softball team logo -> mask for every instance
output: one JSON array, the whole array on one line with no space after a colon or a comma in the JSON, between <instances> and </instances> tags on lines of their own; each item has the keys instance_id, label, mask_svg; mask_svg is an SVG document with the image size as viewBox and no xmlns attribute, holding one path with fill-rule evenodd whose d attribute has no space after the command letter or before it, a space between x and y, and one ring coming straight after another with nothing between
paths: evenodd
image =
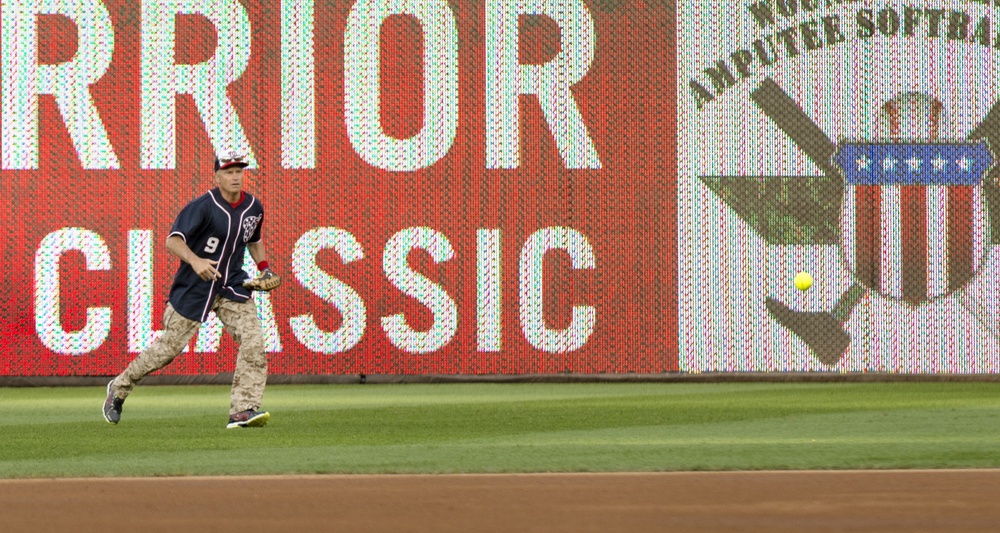
<instances>
[{"instance_id":1,"label":"softball team logo","mask_svg":"<svg viewBox=\"0 0 1000 533\"><path fill-rule=\"evenodd\" d=\"M874 294L916 306L952 295L1000 340L1000 329L991 321L988 305L964 289L982 263L993 236L989 232L991 214L986 207L984 188L995 186L984 179L992 170L995 159L989 144L993 128L975 127L966 140L947 140L950 125L944 105L937 99L922 93L902 93L884 104L871 129L874 133L871 139L832 141L786 92L769 78L750 94L753 103L813 161L823 174L816 176L701 176L702 181L772 246L838 245L853 277L850 285L827 311L799 311L773 296L764 298L769 317L803 341L823 365L837 365L852 343L845 326L858 304Z\"/></svg>"},{"instance_id":2,"label":"softball team logo","mask_svg":"<svg viewBox=\"0 0 1000 533\"><path fill-rule=\"evenodd\" d=\"M243 228L244 232L243 239L244 242L248 242L253 235L261 220L262 220L263 214L258 216L254 216L248 217L243 220Z\"/></svg>"},{"instance_id":3,"label":"softball team logo","mask_svg":"<svg viewBox=\"0 0 1000 533\"><path fill-rule=\"evenodd\" d=\"M911 92L899 95L883 105L877 130L881 133L875 140L841 142L831 161L844 172L845 192L840 219L840 242L845 261L861 285L884 296L918 305L947 295L969 283L983 259L988 241L987 213L981 186L984 177L993 164L993 156L986 141L941 140L940 132L948 130L949 122L942 102L929 95Z\"/></svg>"}]
</instances>

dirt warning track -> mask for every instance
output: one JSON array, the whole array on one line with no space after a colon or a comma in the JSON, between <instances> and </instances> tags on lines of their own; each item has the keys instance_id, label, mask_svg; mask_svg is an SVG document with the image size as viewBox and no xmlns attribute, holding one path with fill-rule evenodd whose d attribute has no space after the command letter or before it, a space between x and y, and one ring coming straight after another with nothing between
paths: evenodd
<instances>
[{"instance_id":1,"label":"dirt warning track","mask_svg":"<svg viewBox=\"0 0 1000 533\"><path fill-rule=\"evenodd\" d=\"M235 531L246 533L262 531L525 532L667 532L741 531L745 532L858 531L905 532L936 531L995 531L1000 523L1000 470L923 470L917 471L717 472L479 475L352 475L0 480L0 532L116 531L123 528L145 531Z\"/></svg>"}]
</instances>

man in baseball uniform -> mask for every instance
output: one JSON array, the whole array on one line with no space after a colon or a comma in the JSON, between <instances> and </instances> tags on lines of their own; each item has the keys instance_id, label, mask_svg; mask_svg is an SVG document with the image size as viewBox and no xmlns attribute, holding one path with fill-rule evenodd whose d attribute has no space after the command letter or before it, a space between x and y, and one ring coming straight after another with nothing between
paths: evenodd
<instances>
[{"instance_id":1,"label":"man in baseball uniform","mask_svg":"<svg viewBox=\"0 0 1000 533\"><path fill-rule=\"evenodd\" d=\"M259 411L266 382L267 363L256 306L251 294L252 290L270 290L280 284L280 278L269 269L262 237L263 207L259 199L243 190L244 168L249 164L244 156L229 153L216 157L214 179L217 186L189 203L178 214L166 242L168 251L182 260L171 287L163 319L165 329L156 341L137 356L124 371L108 383L103 415L109 423L116 424L120 421L123 403L137 383L151 373L168 365L182 352L210 312L214 312L239 345L231 393L231 404L228 428L264 426L271 416L265 411ZM261 273L251 281L241 267L247 250Z\"/></svg>"}]
</instances>

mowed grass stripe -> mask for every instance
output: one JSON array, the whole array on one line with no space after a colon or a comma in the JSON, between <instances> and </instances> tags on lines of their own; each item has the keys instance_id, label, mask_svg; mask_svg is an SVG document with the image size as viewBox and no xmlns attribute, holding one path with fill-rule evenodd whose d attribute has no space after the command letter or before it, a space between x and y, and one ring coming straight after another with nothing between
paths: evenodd
<instances>
[{"instance_id":1,"label":"mowed grass stripe","mask_svg":"<svg viewBox=\"0 0 1000 533\"><path fill-rule=\"evenodd\" d=\"M99 416L104 388L0 388L0 403L5 407L0 430L0 477L317 473L627 471L831 468L921 468L1000 467L1000 458L995 452L1000 430L995 422L1000 402L1000 386L994 383L728 384L585 383L581 384L289 385L268 387L265 404L273 416L271 425L260 430L224 430L229 388L218 386L152 386L140 388L126 403L122 423L112 427Z\"/></svg>"}]
</instances>

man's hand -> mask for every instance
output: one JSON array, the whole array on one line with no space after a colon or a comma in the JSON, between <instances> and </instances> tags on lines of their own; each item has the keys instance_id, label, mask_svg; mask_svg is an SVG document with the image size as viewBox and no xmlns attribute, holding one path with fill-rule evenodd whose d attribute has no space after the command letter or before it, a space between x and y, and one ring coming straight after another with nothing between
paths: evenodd
<instances>
[{"instance_id":1,"label":"man's hand","mask_svg":"<svg viewBox=\"0 0 1000 533\"><path fill-rule=\"evenodd\" d=\"M167 240L166 245L169 252L183 261L188 263L196 274L203 280L207 281L220 279L221 275L215 267L219 262L199 257L188 247L184 239L178 235L171 235Z\"/></svg>"},{"instance_id":2,"label":"man's hand","mask_svg":"<svg viewBox=\"0 0 1000 533\"><path fill-rule=\"evenodd\" d=\"M207 281L220 279L221 275L214 266L218 264L218 261L211 260L195 257L190 261L190 265L196 274L203 280Z\"/></svg>"},{"instance_id":3,"label":"man's hand","mask_svg":"<svg viewBox=\"0 0 1000 533\"><path fill-rule=\"evenodd\" d=\"M259 291L269 291L279 286L281 282L281 278L268 268L258 274L256 278L247 281L243 283L243 286L252 290Z\"/></svg>"}]
</instances>

